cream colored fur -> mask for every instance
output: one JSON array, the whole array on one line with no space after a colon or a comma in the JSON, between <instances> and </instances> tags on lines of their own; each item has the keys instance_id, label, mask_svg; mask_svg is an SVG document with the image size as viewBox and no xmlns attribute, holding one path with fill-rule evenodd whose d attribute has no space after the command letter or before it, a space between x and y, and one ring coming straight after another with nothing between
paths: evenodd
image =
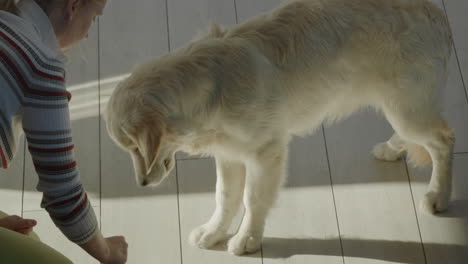
<instances>
[{"instance_id":1,"label":"cream colored fur","mask_svg":"<svg viewBox=\"0 0 468 264\"><path fill-rule=\"evenodd\" d=\"M155 185L161 182L174 167L176 151L215 156L217 169L216 210L209 221L192 232L190 241L201 248L209 248L223 239L242 201L246 211L238 232L229 240L228 251L234 254L258 251L262 239L266 217L285 175L288 143L293 135L304 135L312 132L324 122L333 122L348 116L362 107L372 107L384 114L396 132L387 142L376 145L373 153L378 159L397 160L414 146L423 151L414 152L417 157L428 153L433 165L432 175L427 194L422 202L422 207L429 212L441 211L447 208L450 197L453 135L440 114L437 90L445 85L447 63L451 52L451 34L443 12L429 2L421 0L300 0L287 3L270 13L258 16L233 28L214 26L208 33L187 46L141 66L115 90L109 102L106 118L109 133L118 144L130 152L133 158L138 185Z\"/></svg>"}]
</instances>

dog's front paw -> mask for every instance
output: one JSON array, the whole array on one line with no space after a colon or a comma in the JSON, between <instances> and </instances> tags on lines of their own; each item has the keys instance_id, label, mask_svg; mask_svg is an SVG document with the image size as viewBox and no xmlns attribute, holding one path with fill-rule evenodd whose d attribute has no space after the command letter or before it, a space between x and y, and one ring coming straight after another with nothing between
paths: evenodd
<instances>
[{"instance_id":1,"label":"dog's front paw","mask_svg":"<svg viewBox=\"0 0 468 264\"><path fill-rule=\"evenodd\" d=\"M425 194L425 195L420 205L420 209L425 212L431 214L433 214L445 211L448 207L450 199L450 192L440 192L430 191Z\"/></svg>"},{"instance_id":2,"label":"dog's front paw","mask_svg":"<svg viewBox=\"0 0 468 264\"><path fill-rule=\"evenodd\" d=\"M226 232L221 231L217 230L209 225L205 224L194 229L191 233L189 237L189 241L193 246L205 249L211 248L219 242L225 239L227 235Z\"/></svg>"},{"instance_id":3,"label":"dog's front paw","mask_svg":"<svg viewBox=\"0 0 468 264\"><path fill-rule=\"evenodd\" d=\"M253 253L259 250L261 246L262 238L262 237L255 236L242 234L237 234L229 240L228 245L228 252L235 255L241 255L245 253Z\"/></svg>"},{"instance_id":4,"label":"dog's front paw","mask_svg":"<svg viewBox=\"0 0 468 264\"><path fill-rule=\"evenodd\" d=\"M393 149L385 142L377 144L373 147L372 153L374 157L380 160L387 161L395 161L399 159L402 155L402 152L396 151L398 150Z\"/></svg>"}]
</instances>

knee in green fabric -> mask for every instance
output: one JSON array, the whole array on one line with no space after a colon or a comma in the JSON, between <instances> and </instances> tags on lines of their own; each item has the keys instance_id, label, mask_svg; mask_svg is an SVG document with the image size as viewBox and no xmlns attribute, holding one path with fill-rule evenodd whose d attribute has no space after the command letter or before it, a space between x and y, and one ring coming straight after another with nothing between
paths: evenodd
<instances>
[{"instance_id":1,"label":"knee in green fabric","mask_svg":"<svg viewBox=\"0 0 468 264\"><path fill-rule=\"evenodd\" d=\"M11 230L0 227L0 263L11 264L19 264L17 263L26 264L68 264L72 263L70 260L56 250L41 242L38 236L33 232L29 235L24 235ZM1 211L0 212L0 218L8 216L9 215Z\"/></svg>"},{"instance_id":2,"label":"knee in green fabric","mask_svg":"<svg viewBox=\"0 0 468 264\"><path fill-rule=\"evenodd\" d=\"M61 264L70 264L72 262L60 253L54 249L41 242L11 230L3 228L0 228L0 259L1 263L41 264L48 264L52 263Z\"/></svg>"}]
</instances>

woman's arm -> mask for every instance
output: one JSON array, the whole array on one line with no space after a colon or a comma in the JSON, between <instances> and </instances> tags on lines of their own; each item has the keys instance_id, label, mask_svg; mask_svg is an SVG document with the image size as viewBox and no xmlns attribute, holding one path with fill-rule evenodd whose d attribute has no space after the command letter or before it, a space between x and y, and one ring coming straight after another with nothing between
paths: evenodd
<instances>
[{"instance_id":1,"label":"woman's arm","mask_svg":"<svg viewBox=\"0 0 468 264\"><path fill-rule=\"evenodd\" d=\"M37 189L43 193L42 206L47 210L55 224L64 234L69 239L79 245L92 256L104 263L125 263L127 255L127 245L123 237L103 238L98 226L94 212L81 183L73 151L74 147L71 134L67 94L54 96L48 96L42 102L38 101L30 106L24 107L23 126L36 171L39 177L39 182Z\"/></svg>"}]
</instances>

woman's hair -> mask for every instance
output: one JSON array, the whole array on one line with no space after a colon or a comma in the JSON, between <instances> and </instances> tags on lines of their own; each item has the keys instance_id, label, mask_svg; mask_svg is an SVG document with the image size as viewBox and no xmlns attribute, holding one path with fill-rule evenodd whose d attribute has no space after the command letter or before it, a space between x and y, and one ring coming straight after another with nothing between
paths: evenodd
<instances>
[{"instance_id":1,"label":"woman's hair","mask_svg":"<svg viewBox=\"0 0 468 264\"><path fill-rule=\"evenodd\" d=\"M48 15L51 8L57 7L57 4L63 4L67 2L66 0L34 0ZM16 4L16 0L0 0L0 11L4 11L16 14L17 12ZM86 0L89 1L102 1L100 0Z\"/></svg>"},{"instance_id":2,"label":"woman's hair","mask_svg":"<svg viewBox=\"0 0 468 264\"><path fill-rule=\"evenodd\" d=\"M14 0L0 0L0 10L12 13L16 13L17 9L16 8L16 1Z\"/></svg>"},{"instance_id":3,"label":"woman's hair","mask_svg":"<svg viewBox=\"0 0 468 264\"><path fill-rule=\"evenodd\" d=\"M69 0L34 0L41 8L45 13L49 15L52 10L57 8L62 9L64 6L68 1ZM86 0L83 2L99 1L103 1L101 0ZM13 0L6 0L9 1L15 1ZM0 0L1 1L3 1L4 0Z\"/></svg>"},{"instance_id":4,"label":"woman's hair","mask_svg":"<svg viewBox=\"0 0 468 264\"><path fill-rule=\"evenodd\" d=\"M17 13L16 0L0 0L0 11L4 11L16 14ZM35 0L35 1L47 14L48 9L54 4L59 1L51 0Z\"/></svg>"}]
</instances>

